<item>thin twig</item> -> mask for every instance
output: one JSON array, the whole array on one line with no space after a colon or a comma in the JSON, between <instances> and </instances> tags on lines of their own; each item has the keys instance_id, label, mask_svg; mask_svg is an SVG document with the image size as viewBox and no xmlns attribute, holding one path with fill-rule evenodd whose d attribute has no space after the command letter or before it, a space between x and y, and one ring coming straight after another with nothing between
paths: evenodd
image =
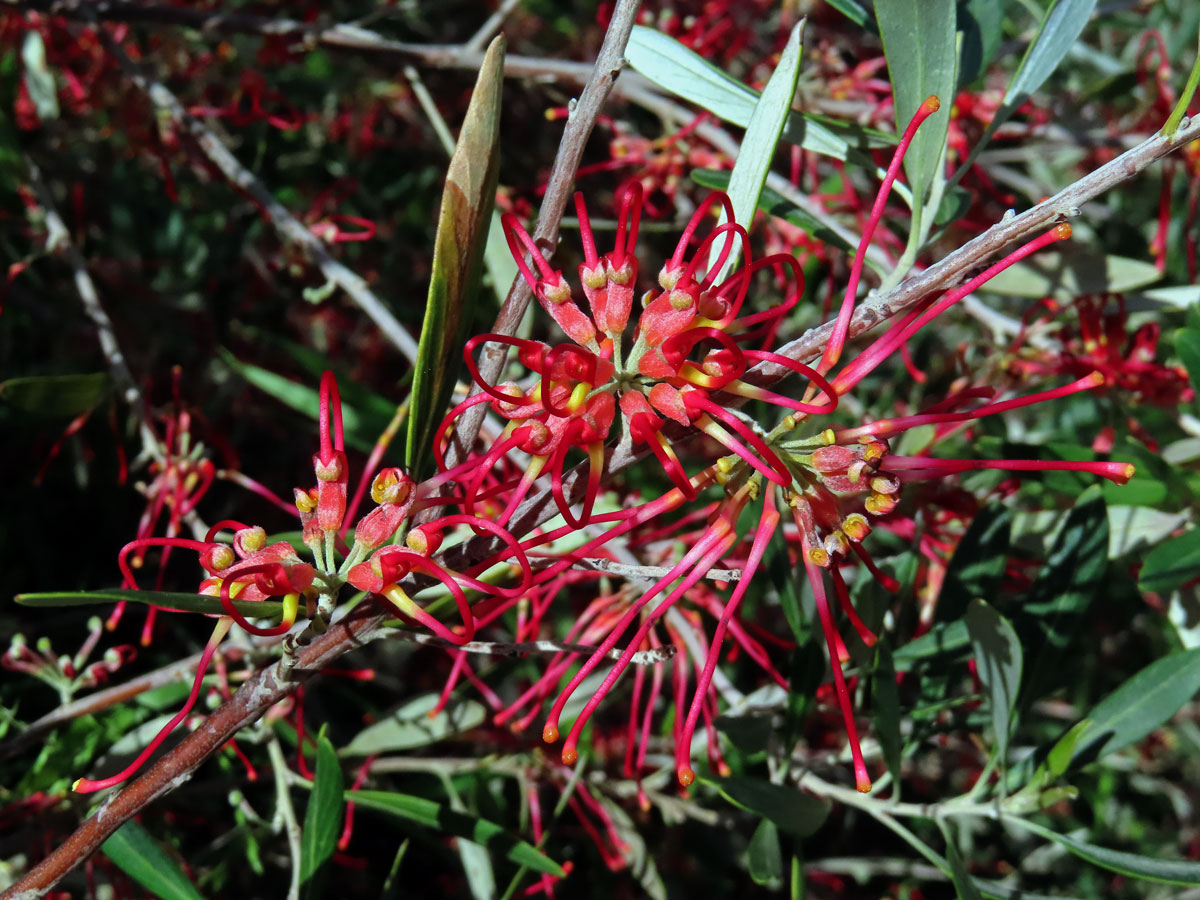
<instances>
[{"instance_id":1,"label":"thin twig","mask_svg":"<svg viewBox=\"0 0 1200 900\"><path fill-rule=\"evenodd\" d=\"M500 656L521 656L532 653L576 653L590 656L596 652L597 647L551 640L542 640L518 642L496 642L474 641L463 644L457 644L435 635L399 629L383 629L375 636L397 639L417 644L476 654ZM667 646L635 652L629 661L637 665L654 665L671 659L675 654L675 646ZM625 650L614 647L606 653L607 658L618 660Z\"/></svg>"},{"instance_id":2,"label":"thin twig","mask_svg":"<svg viewBox=\"0 0 1200 900\"><path fill-rule=\"evenodd\" d=\"M521 0L503 0L500 6L485 22L470 39L463 44L464 51L475 53L481 53L492 37L499 29L509 14L520 4Z\"/></svg>"},{"instance_id":3,"label":"thin twig","mask_svg":"<svg viewBox=\"0 0 1200 900\"><path fill-rule=\"evenodd\" d=\"M623 55L636 18L640 0L618 0L592 72L578 99L573 105L566 123L532 237L545 253L552 253L557 243L560 222L571 194L575 177L587 142L600 111L625 63ZM523 278L517 275L492 328L493 333L509 335L514 333L533 295ZM459 419L447 456L447 465L452 468L469 453L486 412L484 403L470 409ZM479 368L483 380L494 384L502 371L508 349L486 344L481 353ZM482 389L473 384L472 396Z\"/></svg>"},{"instance_id":4,"label":"thin twig","mask_svg":"<svg viewBox=\"0 0 1200 900\"><path fill-rule=\"evenodd\" d=\"M581 558L574 561L577 567L585 568L638 579L657 580L667 575L672 570L668 567L625 564L602 558ZM717 581L733 582L740 580L742 572L738 570L713 568L708 570L703 577Z\"/></svg>"},{"instance_id":5,"label":"thin twig","mask_svg":"<svg viewBox=\"0 0 1200 900\"><path fill-rule=\"evenodd\" d=\"M289 770L277 737L273 735L267 743L268 754L274 771L276 790L276 812L274 825L277 829L282 828L286 834L291 862L291 879L286 900L298 900L302 876L301 863L301 829L295 813L290 794Z\"/></svg>"},{"instance_id":6,"label":"thin twig","mask_svg":"<svg viewBox=\"0 0 1200 900\"><path fill-rule=\"evenodd\" d=\"M169 89L149 76L144 69L133 62L118 43L103 29L97 29L100 39L133 83L146 94L157 109L169 115L175 126L194 140L205 157L236 187L249 195L275 226L281 236L300 247L328 281L343 289L353 302L372 319L383 335L410 361L416 362L417 342L369 287L365 280L332 257L325 243L287 210L254 174L243 166L221 140L198 119L191 115Z\"/></svg>"},{"instance_id":7,"label":"thin twig","mask_svg":"<svg viewBox=\"0 0 1200 900\"><path fill-rule=\"evenodd\" d=\"M31 183L44 216L47 229L46 251L62 256L71 268L75 285L85 312L95 328L100 346L113 380L123 400L132 407L137 418L144 450L155 453L159 443L149 425L149 408L128 366L127 360L117 339L114 326L102 304L96 287L87 270L85 258L70 238L69 231L56 207L52 193L34 162L27 157L26 161Z\"/></svg>"}]
</instances>

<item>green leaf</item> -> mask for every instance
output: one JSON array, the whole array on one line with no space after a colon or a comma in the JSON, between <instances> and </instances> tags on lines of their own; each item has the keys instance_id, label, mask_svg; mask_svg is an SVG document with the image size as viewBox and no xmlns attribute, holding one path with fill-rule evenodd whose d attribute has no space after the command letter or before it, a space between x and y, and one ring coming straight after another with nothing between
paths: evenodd
<instances>
[{"instance_id":1,"label":"green leaf","mask_svg":"<svg viewBox=\"0 0 1200 900\"><path fill-rule=\"evenodd\" d=\"M759 98L758 92L736 80L672 37L645 26L634 26L625 54L634 69L664 89L711 112L726 121L743 128L748 126ZM815 152L845 161L853 150L893 145L896 141L891 136L847 126L835 129L827 119L794 111L789 116L782 136L784 140Z\"/></svg>"},{"instance_id":2,"label":"green leaf","mask_svg":"<svg viewBox=\"0 0 1200 900\"><path fill-rule=\"evenodd\" d=\"M315 420L319 410L319 391L253 364L240 361L223 347L219 352L226 363L248 382L296 411ZM365 452L370 452L374 447L378 436L387 429L393 412L389 404L384 411L374 406L367 408L355 405L351 399L355 394L354 386L339 379L339 388L342 398L343 427L347 444ZM315 430L312 439L315 447L316 437Z\"/></svg>"},{"instance_id":3,"label":"green leaf","mask_svg":"<svg viewBox=\"0 0 1200 900\"><path fill-rule=\"evenodd\" d=\"M1071 765L1079 765L1099 759L1140 740L1165 723L1200 691L1200 647L1171 655L1151 663L1126 681L1087 713L1091 723L1078 739L1072 751Z\"/></svg>"},{"instance_id":4,"label":"green leaf","mask_svg":"<svg viewBox=\"0 0 1200 900\"><path fill-rule=\"evenodd\" d=\"M0 400L24 411L50 417L75 417L94 409L110 391L111 380L107 373L89 373L91 374L17 377L0 382Z\"/></svg>"},{"instance_id":5,"label":"green leaf","mask_svg":"<svg viewBox=\"0 0 1200 900\"><path fill-rule=\"evenodd\" d=\"M966 0L957 6L957 26L962 35L961 59L958 76L958 84L960 88L973 82L983 74L992 60L1003 36L1004 0Z\"/></svg>"},{"instance_id":6,"label":"green leaf","mask_svg":"<svg viewBox=\"0 0 1200 900\"><path fill-rule=\"evenodd\" d=\"M1176 537L1165 540L1156 546L1147 556L1138 578L1138 586L1144 592L1165 593L1200 575L1200 527Z\"/></svg>"},{"instance_id":7,"label":"green leaf","mask_svg":"<svg viewBox=\"0 0 1200 900\"><path fill-rule=\"evenodd\" d=\"M101 851L117 866L151 895L162 900L204 900L202 896L186 876L181 866L147 830L135 821L126 822L101 845Z\"/></svg>"},{"instance_id":8,"label":"green leaf","mask_svg":"<svg viewBox=\"0 0 1200 900\"><path fill-rule=\"evenodd\" d=\"M219 599L211 596L178 592L141 591L114 589L103 591L79 592L47 592L18 594L14 598L18 604L33 607L49 607L78 606L127 601L156 606L170 610L216 615L223 615L223 609ZM245 601L233 600L233 607L248 619L280 619L282 615L282 603L272 601Z\"/></svg>"},{"instance_id":9,"label":"green leaf","mask_svg":"<svg viewBox=\"0 0 1200 900\"><path fill-rule=\"evenodd\" d=\"M526 866L538 872L561 877L566 876L561 867L528 843L512 836L501 825L466 813L453 811L448 807L422 797L393 792L375 791L346 792L346 799L355 803L361 808L372 809L429 827L441 833L453 835L478 843L495 855L501 855L518 865Z\"/></svg>"},{"instance_id":10,"label":"green leaf","mask_svg":"<svg viewBox=\"0 0 1200 900\"><path fill-rule=\"evenodd\" d=\"M1057 832L1028 820L1009 817L1004 820L1010 822L1057 843L1079 857L1100 867L1129 876L1155 882L1182 885L1200 885L1200 863L1183 860L1163 860L1110 849L1087 843Z\"/></svg>"},{"instance_id":11,"label":"green leaf","mask_svg":"<svg viewBox=\"0 0 1200 900\"><path fill-rule=\"evenodd\" d=\"M1050 295L1065 302L1083 294L1124 293L1154 282L1162 277L1153 264L1142 260L1103 254L1093 249L1074 247L1064 250L1045 250L1013 265L982 286L980 290L992 293L1039 299Z\"/></svg>"},{"instance_id":12,"label":"green leaf","mask_svg":"<svg viewBox=\"0 0 1200 900\"><path fill-rule=\"evenodd\" d=\"M799 76L805 19L801 19L792 31L778 63L756 104L747 127L729 180L728 193L733 209L734 221L749 231L785 123L790 112ZM724 264L716 276L715 283L719 285L736 264L742 249L740 241L733 241L734 252L728 254ZM714 268L722 252L724 241L714 241L709 251L709 266ZM718 224L724 224L724 214Z\"/></svg>"},{"instance_id":13,"label":"green leaf","mask_svg":"<svg viewBox=\"0 0 1200 900\"><path fill-rule=\"evenodd\" d=\"M1004 575L1011 550L1014 513L1010 508L998 503L993 503L981 510L975 517L955 549L948 566L938 604L938 616L947 620L957 620L965 614L969 602L974 598L994 596Z\"/></svg>"},{"instance_id":14,"label":"green leaf","mask_svg":"<svg viewBox=\"0 0 1200 900\"><path fill-rule=\"evenodd\" d=\"M1163 127L1163 132L1168 138L1173 137L1188 109L1200 83L1200 48L1198 48L1197 55L1184 88L1179 97L1176 104Z\"/></svg>"},{"instance_id":15,"label":"green leaf","mask_svg":"<svg viewBox=\"0 0 1200 900\"><path fill-rule=\"evenodd\" d=\"M453 734L469 731L482 723L486 717L486 709L475 700L450 701L434 718L428 715L439 699L437 693L429 693L418 697L359 732L342 751L342 755L357 756L411 749L428 745Z\"/></svg>"},{"instance_id":16,"label":"green leaf","mask_svg":"<svg viewBox=\"0 0 1200 900\"><path fill-rule=\"evenodd\" d=\"M747 848L746 861L749 874L755 883L773 890L781 889L783 882L783 864L778 831L773 822L767 818L763 818L755 830Z\"/></svg>"},{"instance_id":17,"label":"green leaf","mask_svg":"<svg viewBox=\"0 0 1200 900\"><path fill-rule=\"evenodd\" d=\"M982 895L971 877L955 841L949 825L943 820L939 820L938 824L946 843L946 858L949 865L951 878L957 897L961 900L982 900Z\"/></svg>"},{"instance_id":18,"label":"green leaf","mask_svg":"<svg viewBox=\"0 0 1200 900\"><path fill-rule=\"evenodd\" d=\"M1037 34L1027 50L1007 91L1001 108L996 117L998 121L996 127L1038 90L1060 64L1087 24L1096 6L1096 0L1056 0L1047 10Z\"/></svg>"},{"instance_id":19,"label":"green leaf","mask_svg":"<svg viewBox=\"0 0 1200 900\"><path fill-rule=\"evenodd\" d=\"M1177 330L1175 338L1175 347L1176 351L1187 370L1193 388L1200 388L1200 330L1189 328Z\"/></svg>"},{"instance_id":20,"label":"green leaf","mask_svg":"<svg viewBox=\"0 0 1200 900\"><path fill-rule=\"evenodd\" d=\"M845 251L853 253L856 248L825 224L768 187L764 187L758 198L758 209L770 215L780 218L802 229L822 242L836 246ZM730 181L730 172L718 170L701 168L691 170L690 176L697 184L715 190L727 191Z\"/></svg>"},{"instance_id":21,"label":"green leaf","mask_svg":"<svg viewBox=\"0 0 1200 900\"><path fill-rule=\"evenodd\" d=\"M791 787L776 785L761 779L746 777L733 777L710 782L727 801L740 808L757 813L769 819L781 830L800 838L811 836L819 829L829 814L830 806L827 802Z\"/></svg>"},{"instance_id":22,"label":"green leaf","mask_svg":"<svg viewBox=\"0 0 1200 900\"><path fill-rule=\"evenodd\" d=\"M1056 778L1062 775L1070 765L1081 738L1092 724L1093 720L1085 719L1072 726L1055 744L1051 749L1046 759L1047 772L1051 778Z\"/></svg>"},{"instance_id":23,"label":"green leaf","mask_svg":"<svg viewBox=\"0 0 1200 900\"><path fill-rule=\"evenodd\" d=\"M872 703L876 734L888 770L896 780L900 777L902 740L900 725L900 704L896 673L891 650L885 637L877 646L875 667L872 683Z\"/></svg>"},{"instance_id":24,"label":"green leaf","mask_svg":"<svg viewBox=\"0 0 1200 900\"><path fill-rule=\"evenodd\" d=\"M936 95L942 104L940 109L921 126L906 153L904 163L915 209L923 206L938 168L945 146L950 111L955 95L957 65L956 46L956 12L953 0L876 0L875 10L893 87L897 133L903 132L923 102L931 95Z\"/></svg>"},{"instance_id":25,"label":"green leaf","mask_svg":"<svg viewBox=\"0 0 1200 900\"><path fill-rule=\"evenodd\" d=\"M979 678L988 691L999 760L1006 759L1009 736L1012 728L1012 719L1021 679L1022 665L1021 645L1011 624L982 599L974 599L968 607L965 620L975 656Z\"/></svg>"},{"instance_id":26,"label":"green leaf","mask_svg":"<svg viewBox=\"0 0 1200 900\"><path fill-rule=\"evenodd\" d=\"M1026 673L1024 698L1027 703L1037 699L1044 690L1059 683L1064 673L1063 656L1089 605L1104 592L1109 539L1107 511L1101 488L1095 484L1083 492L1068 516L1027 599L1013 615L1020 618L1018 632L1025 646L1038 647L1039 651Z\"/></svg>"},{"instance_id":27,"label":"green leaf","mask_svg":"<svg viewBox=\"0 0 1200 900\"><path fill-rule=\"evenodd\" d=\"M898 671L905 671L924 659L945 654L959 653L969 647L970 641L965 623L962 619L947 623L943 622L936 623L923 635L896 649L893 656Z\"/></svg>"},{"instance_id":28,"label":"green leaf","mask_svg":"<svg viewBox=\"0 0 1200 900\"><path fill-rule=\"evenodd\" d=\"M498 175L498 147L505 40L501 35L493 40L484 57L460 135L449 165L436 234L429 290L415 368L408 423L406 461L414 477L422 479L434 433L444 414L462 363L461 352L474 316Z\"/></svg>"},{"instance_id":29,"label":"green leaf","mask_svg":"<svg viewBox=\"0 0 1200 900\"><path fill-rule=\"evenodd\" d=\"M342 769L335 749L322 728L317 740L317 762L312 792L308 801L301 838L300 876L308 896L321 896L322 887L327 875L327 865L334 853L344 818L344 782Z\"/></svg>"}]
</instances>

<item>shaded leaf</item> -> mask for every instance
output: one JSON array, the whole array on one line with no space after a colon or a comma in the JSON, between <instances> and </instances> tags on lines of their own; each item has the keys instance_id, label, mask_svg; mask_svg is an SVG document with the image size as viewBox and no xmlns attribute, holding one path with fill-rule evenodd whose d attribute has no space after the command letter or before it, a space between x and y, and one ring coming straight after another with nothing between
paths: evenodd
<instances>
[{"instance_id":1,"label":"shaded leaf","mask_svg":"<svg viewBox=\"0 0 1200 900\"><path fill-rule=\"evenodd\" d=\"M1003 36L1004 0L966 0L959 3L957 10L957 26L962 35L961 59L958 75L958 84L960 88L973 82L983 74L992 60Z\"/></svg>"},{"instance_id":2,"label":"shaded leaf","mask_svg":"<svg viewBox=\"0 0 1200 900\"><path fill-rule=\"evenodd\" d=\"M162 900L203 900L203 897L187 877L180 865L146 829L135 821L126 822L101 845L101 851L118 867L153 896Z\"/></svg>"},{"instance_id":3,"label":"shaded leaf","mask_svg":"<svg viewBox=\"0 0 1200 900\"><path fill-rule=\"evenodd\" d=\"M949 825L940 819L938 824L946 843L946 859L949 864L951 878L957 897L961 900L982 900L982 895L971 877L955 841Z\"/></svg>"},{"instance_id":4,"label":"shaded leaf","mask_svg":"<svg viewBox=\"0 0 1200 900\"><path fill-rule=\"evenodd\" d=\"M308 801L301 838L300 878L309 896L320 896L327 873L323 870L333 856L343 822L345 801L343 772L335 749L322 728L317 740L317 760L312 792Z\"/></svg>"},{"instance_id":5,"label":"shaded leaf","mask_svg":"<svg viewBox=\"0 0 1200 900\"><path fill-rule=\"evenodd\" d=\"M1194 529L1179 536L1162 541L1145 558L1144 564L1138 577L1138 587L1145 592L1164 593L1200 575L1200 529Z\"/></svg>"},{"instance_id":6,"label":"shaded leaf","mask_svg":"<svg viewBox=\"0 0 1200 900\"><path fill-rule=\"evenodd\" d=\"M1037 699L1042 692L1060 681L1063 674L1062 655L1078 629L1081 618L1093 601L1103 593L1109 544L1107 510L1101 489L1095 484L1083 492L1068 516L1026 601L1013 614L1020 619L1017 629L1024 645L1040 648L1027 672L1025 703Z\"/></svg>"},{"instance_id":7,"label":"shaded leaf","mask_svg":"<svg viewBox=\"0 0 1200 900\"><path fill-rule=\"evenodd\" d=\"M762 818L750 839L746 855L747 868L752 880L757 884L777 891L783 885L783 863L778 831L773 822L767 818Z\"/></svg>"},{"instance_id":8,"label":"shaded leaf","mask_svg":"<svg viewBox=\"0 0 1200 900\"><path fill-rule=\"evenodd\" d=\"M486 717L486 710L482 704L470 699L449 702L434 718L428 715L438 701L438 693L429 693L416 698L390 714L381 718L358 733L352 741L341 751L343 755L359 756L410 749L427 745L443 739L449 735L467 731L480 725Z\"/></svg>"},{"instance_id":9,"label":"shaded leaf","mask_svg":"<svg viewBox=\"0 0 1200 900\"><path fill-rule=\"evenodd\" d=\"M965 620L975 657L979 678L989 693L998 757L1002 760L1006 759L1009 736L1021 678L1023 656L1020 643L1014 630L1008 621L983 600L975 598L968 607Z\"/></svg>"},{"instance_id":10,"label":"shaded leaf","mask_svg":"<svg viewBox=\"0 0 1200 900\"><path fill-rule=\"evenodd\" d=\"M104 398L111 388L111 380L107 373L90 373L77 375L56 375L17 377L0 382L0 400L27 412L52 417L75 417L94 409Z\"/></svg>"},{"instance_id":11,"label":"shaded leaf","mask_svg":"<svg viewBox=\"0 0 1200 900\"><path fill-rule=\"evenodd\" d=\"M894 778L900 778L902 739L900 728L900 702L895 667L890 648L885 637L877 646L875 668L872 683L872 703L876 734L888 770Z\"/></svg>"},{"instance_id":12,"label":"shaded leaf","mask_svg":"<svg viewBox=\"0 0 1200 900\"><path fill-rule=\"evenodd\" d=\"M1187 370L1193 388L1200 388L1200 330L1189 328L1177 330L1175 338L1175 349ZM1197 300L1200 300L1200 292L1198 292Z\"/></svg>"},{"instance_id":13,"label":"shaded leaf","mask_svg":"<svg viewBox=\"0 0 1200 900\"><path fill-rule=\"evenodd\" d=\"M346 800L354 802L360 807L385 813L432 828L440 833L454 835L480 844L494 855L501 855L518 865L526 866L538 872L562 877L566 874L559 865L545 856L532 845L511 835L501 826L488 820L465 813L452 811L449 807L424 798L401 793L380 791L346 792Z\"/></svg>"},{"instance_id":14,"label":"shaded leaf","mask_svg":"<svg viewBox=\"0 0 1200 900\"><path fill-rule=\"evenodd\" d=\"M896 649L893 656L894 662L898 671L905 671L918 662L938 655L963 652L971 644L965 623L962 619L947 623L945 622L935 623L928 632Z\"/></svg>"},{"instance_id":15,"label":"shaded leaf","mask_svg":"<svg viewBox=\"0 0 1200 900\"><path fill-rule=\"evenodd\" d=\"M957 67L956 44L956 12L953 0L876 0L875 11L893 88L897 134L904 131L922 103L933 94L941 101L941 109L927 120L918 131L905 155L904 166L913 196L913 209L924 205L943 153L955 92Z\"/></svg>"},{"instance_id":16,"label":"shaded leaf","mask_svg":"<svg viewBox=\"0 0 1200 900\"><path fill-rule=\"evenodd\" d=\"M33 607L81 606L126 601L158 606L164 609L213 615L223 615L221 601L213 596L178 592L141 591L114 589L103 591L79 592L47 592L18 594L14 598L18 604ZM282 603L273 601L245 601L233 600L233 606L248 619L280 619L282 615Z\"/></svg>"},{"instance_id":17,"label":"shaded leaf","mask_svg":"<svg viewBox=\"0 0 1200 900\"><path fill-rule=\"evenodd\" d=\"M1078 739L1072 751L1071 765L1079 765L1096 760L1138 741L1166 722L1200 691L1200 649L1192 649L1159 659L1145 667L1126 681L1092 709L1087 716L1091 723Z\"/></svg>"},{"instance_id":18,"label":"shaded leaf","mask_svg":"<svg viewBox=\"0 0 1200 900\"><path fill-rule=\"evenodd\" d=\"M792 788L749 777L733 777L711 782L726 800L736 806L759 814L769 819L781 830L798 837L806 837L816 832L829 814L830 806L826 801Z\"/></svg>"},{"instance_id":19,"label":"shaded leaf","mask_svg":"<svg viewBox=\"0 0 1200 900\"><path fill-rule=\"evenodd\" d=\"M493 40L484 57L460 135L449 165L435 239L430 283L414 374L407 431L406 461L415 478L422 478L434 434L445 412L462 362L461 353L473 316L494 202L498 171L498 147L505 40L501 35Z\"/></svg>"},{"instance_id":20,"label":"shaded leaf","mask_svg":"<svg viewBox=\"0 0 1200 900\"><path fill-rule=\"evenodd\" d=\"M1115 850L1084 842L1023 819L1007 819L1022 827L1059 844L1077 856L1100 867L1129 876L1156 882L1183 885L1200 885L1200 863L1183 860L1163 860Z\"/></svg>"},{"instance_id":21,"label":"shaded leaf","mask_svg":"<svg viewBox=\"0 0 1200 900\"><path fill-rule=\"evenodd\" d=\"M219 354L246 381L298 412L315 420L320 409L318 389L297 382L259 366L239 360L222 347ZM339 390L342 396L343 425L347 444L365 452L373 450L377 438L388 426L394 410L386 403L385 409L363 408L353 404L354 389L350 383L339 380ZM314 431L313 442L315 447L316 436Z\"/></svg>"},{"instance_id":22,"label":"shaded leaf","mask_svg":"<svg viewBox=\"0 0 1200 900\"><path fill-rule=\"evenodd\" d=\"M1011 508L995 502L986 507L977 514L955 549L948 565L938 604L938 617L954 621L964 614L970 601L977 597L990 597L995 595L1006 569L1008 555L1011 551L1014 514Z\"/></svg>"}]
</instances>

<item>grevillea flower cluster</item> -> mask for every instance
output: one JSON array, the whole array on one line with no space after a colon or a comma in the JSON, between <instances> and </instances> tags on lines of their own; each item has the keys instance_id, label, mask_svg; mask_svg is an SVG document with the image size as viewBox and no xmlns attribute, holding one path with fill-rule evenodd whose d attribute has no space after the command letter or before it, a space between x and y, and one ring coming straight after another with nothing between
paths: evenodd
<instances>
[{"instance_id":1,"label":"grevillea flower cluster","mask_svg":"<svg viewBox=\"0 0 1200 900\"><path fill-rule=\"evenodd\" d=\"M907 484L987 469L1022 471L1073 470L1125 483L1133 467L1121 462L1063 462L1034 459L945 459L928 454L938 438L916 455L898 455L890 441L917 426L931 426L940 437L979 420L1099 387L1105 376L1093 371L1062 387L997 401L989 388L964 389L917 413L846 425L831 418L840 401L925 326L1010 265L1071 234L1063 223L1036 237L954 290L922 300L845 364L841 364L865 257L908 144L938 103L934 97L921 106L897 147L864 229L832 335L812 367L769 350L782 315L795 305L803 288L803 276L789 253L753 259L745 229L734 221L728 197L715 193L702 203L649 291L640 291L636 242L642 196L640 186L628 187L618 200L616 238L611 253L600 253L582 197L576 197L582 247L578 292L541 254L513 215L502 222L518 268L539 302L572 342L553 346L496 334L482 334L467 343L466 362L480 391L451 411L438 434L439 483L454 480L462 485L461 504L469 515L484 506L505 526L539 479L546 475L563 523L520 541L523 551L555 560L532 576L534 606L544 609L575 565L599 555L619 564L613 539L656 528L670 533L667 517L691 501L705 501L700 526L691 530L683 554L644 590L598 600L586 609L569 637L598 642L597 648L574 669L578 654L561 655L518 702L497 714L503 721L557 689L542 731L546 742L558 741L565 705L590 675L615 654L616 661L587 699L565 738L561 759L572 764L584 725L638 654L706 636L708 649L696 671L691 703L682 702L688 677L677 652L676 772L683 786L692 783L691 740L701 718L710 726L716 703L710 690L727 633L738 633L738 646L765 652L738 617L738 609L776 531L791 535L814 595L860 791L871 787L841 666L849 656L834 619L832 598L867 645L876 641L851 604L844 567L856 562L891 591L898 584L877 568L863 544L875 523L889 521ZM614 430L627 445L654 456L674 487L658 498L611 512L596 512L607 439ZM484 402L503 425L490 447L447 468L448 430L467 408ZM509 345L530 375L493 386L484 380L473 357L487 343ZM756 275L766 269L787 275L791 286L783 300L756 313L744 309ZM736 563L740 575L724 600L701 584L723 561ZM580 502L573 504L564 470L573 449L588 457ZM762 400L782 416L770 430L736 408L746 400ZM698 600L717 621L711 631L691 631L696 616L677 615L680 602ZM805 384L781 394L763 386L772 369L777 377L799 375ZM635 722L646 674L639 666L629 736L648 728ZM683 447L711 455L700 472L688 474ZM745 535L738 524L755 507L757 524ZM584 541L564 550L556 543L576 533ZM657 684L641 713L648 724ZM700 235L714 213L721 222Z\"/></svg>"}]
</instances>

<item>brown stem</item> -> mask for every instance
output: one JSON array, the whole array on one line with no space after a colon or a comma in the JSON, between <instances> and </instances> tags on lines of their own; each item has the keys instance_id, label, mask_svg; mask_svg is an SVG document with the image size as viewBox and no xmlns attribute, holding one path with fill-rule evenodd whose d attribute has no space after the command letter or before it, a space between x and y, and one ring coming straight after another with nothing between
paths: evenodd
<instances>
[{"instance_id":1,"label":"brown stem","mask_svg":"<svg viewBox=\"0 0 1200 900\"><path fill-rule=\"evenodd\" d=\"M563 133L533 235L535 241L548 257L557 245L560 222L571 195L575 177L587 142L601 108L610 94L625 62L623 55L635 22L640 0L619 0L589 79L571 110ZM478 404L467 411L459 420L447 454L447 467L452 468L466 458L474 442L486 412L486 404ZM509 335L514 333L533 295L523 278L518 273L493 326L493 333ZM481 352L480 373L489 384L494 384L501 373L507 354L507 348L485 345ZM478 394L482 388L474 384L472 395Z\"/></svg>"}]
</instances>

